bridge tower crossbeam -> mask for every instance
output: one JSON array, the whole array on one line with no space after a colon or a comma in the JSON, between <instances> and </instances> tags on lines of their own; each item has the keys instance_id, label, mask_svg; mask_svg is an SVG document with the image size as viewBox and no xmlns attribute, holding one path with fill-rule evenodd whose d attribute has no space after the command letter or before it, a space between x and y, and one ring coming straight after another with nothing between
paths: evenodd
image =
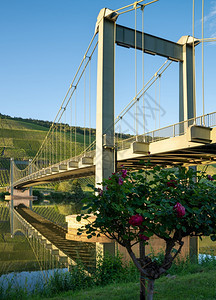
<instances>
[{"instance_id":1,"label":"bridge tower crossbeam","mask_svg":"<svg viewBox=\"0 0 216 300\"><path fill-rule=\"evenodd\" d=\"M99 13L96 25L96 30L98 33L98 62L97 85L97 94L96 143L96 184L102 182L104 178L108 178L115 169L114 132L114 59L115 54L114 51L115 43L120 46L130 48L135 48L149 54L162 56L174 61L179 62L179 122L191 119L196 117L196 102L194 90L195 73L194 58L194 51L193 46L199 44L199 41L189 36L183 36L177 43L122 26L116 24L118 13L104 7Z\"/></svg>"}]
</instances>

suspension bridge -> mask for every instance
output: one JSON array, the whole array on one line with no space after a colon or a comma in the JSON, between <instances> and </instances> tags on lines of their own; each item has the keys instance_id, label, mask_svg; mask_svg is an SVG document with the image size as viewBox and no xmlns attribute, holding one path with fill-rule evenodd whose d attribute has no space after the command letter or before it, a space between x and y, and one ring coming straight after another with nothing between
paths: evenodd
<instances>
[{"instance_id":1,"label":"suspension bridge","mask_svg":"<svg viewBox=\"0 0 216 300\"><path fill-rule=\"evenodd\" d=\"M37 218L29 208L14 209L14 200L18 197L22 203L21 196L14 196L20 191L33 186L56 181L94 176L95 180L95 186L114 172L122 168L137 170L144 167L145 163L150 161L152 165L161 165L165 167L179 165L190 166L200 164L207 164L216 162L216 112L209 113L196 116L195 65L195 47L204 42L204 38L198 39L193 36L183 36L176 42L164 39L145 33L143 26L141 31L137 30L135 22L135 29L116 24L122 14L134 11L136 21L138 9L142 13L142 25L145 7L158 1L157 0L144 4L141 0L118 10L112 10L105 8L100 11L96 24L95 32L52 124L38 152L25 169L20 170L11 158L10 188L11 194L11 217L15 216L24 226L26 231L37 231L39 236L55 246L59 252L59 256L73 258L66 238L67 232L59 228L53 229L53 225ZM163 78L171 64L179 65L179 122L165 127L147 131L146 110L146 93ZM128 100L126 107L115 117L115 74L116 46L132 49L135 55L135 96ZM160 68L156 70L150 79L146 83L144 79L144 53L164 57L164 62ZM138 76L137 66L138 62L137 52L142 53L142 76ZM82 144L77 129L79 122L83 123L84 135ZM160 98L157 104L155 100L155 111L161 109ZM92 119L96 120L96 135L92 128ZM82 115L78 114L78 107L82 109ZM91 72L97 69L97 76ZM38 224L44 223L44 227ZM160 122L160 111L158 117Z\"/></svg>"}]
</instances>

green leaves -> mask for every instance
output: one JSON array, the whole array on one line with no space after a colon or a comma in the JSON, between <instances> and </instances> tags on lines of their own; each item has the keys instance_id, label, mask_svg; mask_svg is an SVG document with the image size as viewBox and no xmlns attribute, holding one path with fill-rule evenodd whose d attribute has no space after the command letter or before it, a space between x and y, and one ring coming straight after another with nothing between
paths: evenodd
<instances>
[{"instance_id":1,"label":"green leaves","mask_svg":"<svg viewBox=\"0 0 216 300\"><path fill-rule=\"evenodd\" d=\"M128 242L139 242L139 235L143 234L149 237L155 234L166 240L176 238L178 235L178 240L187 235L201 235L199 234L211 235L212 240L216 240L216 187L214 181L209 181L204 173L199 173L183 168L163 169L157 166L152 169L145 170L140 170L137 172L125 172L126 176L122 178L122 170L114 174L109 179L105 179L101 187L103 191L100 195L93 195L84 200L85 204L83 208L90 214L95 216L95 220L93 223L89 216L77 216L77 221L81 221L81 219L88 219L89 223L84 227L89 239L99 232L106 232L119 242L126 244ZM131 226L128 219L137 214L143 217L143 223L139 226ZM173 207L179 202L185 210L185 215L178 214ZM124 183L119 184L119 177L121 177ZM216 179L216 174L211 178ZM197 176L197 182L193 179Z\"/></svg>"}]
</instances>

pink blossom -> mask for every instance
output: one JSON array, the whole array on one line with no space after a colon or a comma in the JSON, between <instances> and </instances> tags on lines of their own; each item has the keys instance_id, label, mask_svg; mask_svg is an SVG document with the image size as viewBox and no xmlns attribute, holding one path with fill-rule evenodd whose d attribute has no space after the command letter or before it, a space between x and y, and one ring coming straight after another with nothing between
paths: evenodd
<instances>
[{"instance_id":1,"label":"pink blossom","mask_svg":"<svg viewBox=\"0 0 216 300\"><path fill-rule=\"evenodd\" d=\"M145 241L149 240L149 237L146 236L142 234L139 234L139 239Z\"/></svg>"},{"instance_id":2,"label":"pink blossom","mask_svg":"<svg viewBox=\"0 0 216 300\"><path fill-rule=\"evenodd\" d=\"M129 224L133 226L141 226L144 220L142 216L138 214L134 215L129 218Z\"/></svg>"},{"instance_id":3,"label":"pink blossom","mask_svg":"<svg viewBox=\"0 0 216 300\"><path fill-rule=\"evenodd\" d=\"M124 179L127 175L127 171L128 170L124 169L122 171L122 176Z\"/></svg>"},{"instance_id":4,"label":"pink blossom","mask_svg":"<svg viewBox=\"0 0 216 300\"><path fill-rule=\"evenodd\" d=\"M173 208L173 210L177 212L177 216L178 218L182 218L185 214L185 207L183 206L178 202L177 203Z\"/></svg>"},{"instance_id":5,"label":"pink blossom","mask_svg":"<svg viewBox=\"0 0 216 300\"><path fill-rule=\"evenodd\" d=\"M119 176L118 183L120 185L124 184L123 183L123 179L120 177Z\"/></svg>"},{"instance_id":6,"label":"pink blossom","mask_svg":"<svg viewBox=\"0 0 216 300\"><path fill-rule=\"evenodd\" d=\"M167 186L170 187L171 187L175 188L177 184L177 181L172 179L171 180L167 182Z\"/></svg>"},{"instance_id":7,"label":"pink blossom","mask_svg":"<svg viewBox=\"0 0 216 300\"><path fill-rule=\"evenodd\" d=\"M207 175L207 179L211 181L213 181L214 180L212 176L211 175Z\"/></svg>"}]
</instances>

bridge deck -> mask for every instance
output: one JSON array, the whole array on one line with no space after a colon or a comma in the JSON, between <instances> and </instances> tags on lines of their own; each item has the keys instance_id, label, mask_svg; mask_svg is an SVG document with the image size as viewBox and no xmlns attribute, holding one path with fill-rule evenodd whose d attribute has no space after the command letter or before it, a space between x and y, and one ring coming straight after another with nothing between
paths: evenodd
<instances>
[{"instance_id":1,"label":"bridge deck","mask_svg":"<svg viewBox=\"0 0 216 300\"><path fill-rule=\"evenodd\" d=\"M67 240L66 237L67 230L57 225L46 219L29 209L21 207L17 207L17 212L29 223L46 238L66 255L70 258L75 261L80 261L87 267L95 267L95 244L91 243L87 243L75 241Z\"/></svg>"}]
</instances>

